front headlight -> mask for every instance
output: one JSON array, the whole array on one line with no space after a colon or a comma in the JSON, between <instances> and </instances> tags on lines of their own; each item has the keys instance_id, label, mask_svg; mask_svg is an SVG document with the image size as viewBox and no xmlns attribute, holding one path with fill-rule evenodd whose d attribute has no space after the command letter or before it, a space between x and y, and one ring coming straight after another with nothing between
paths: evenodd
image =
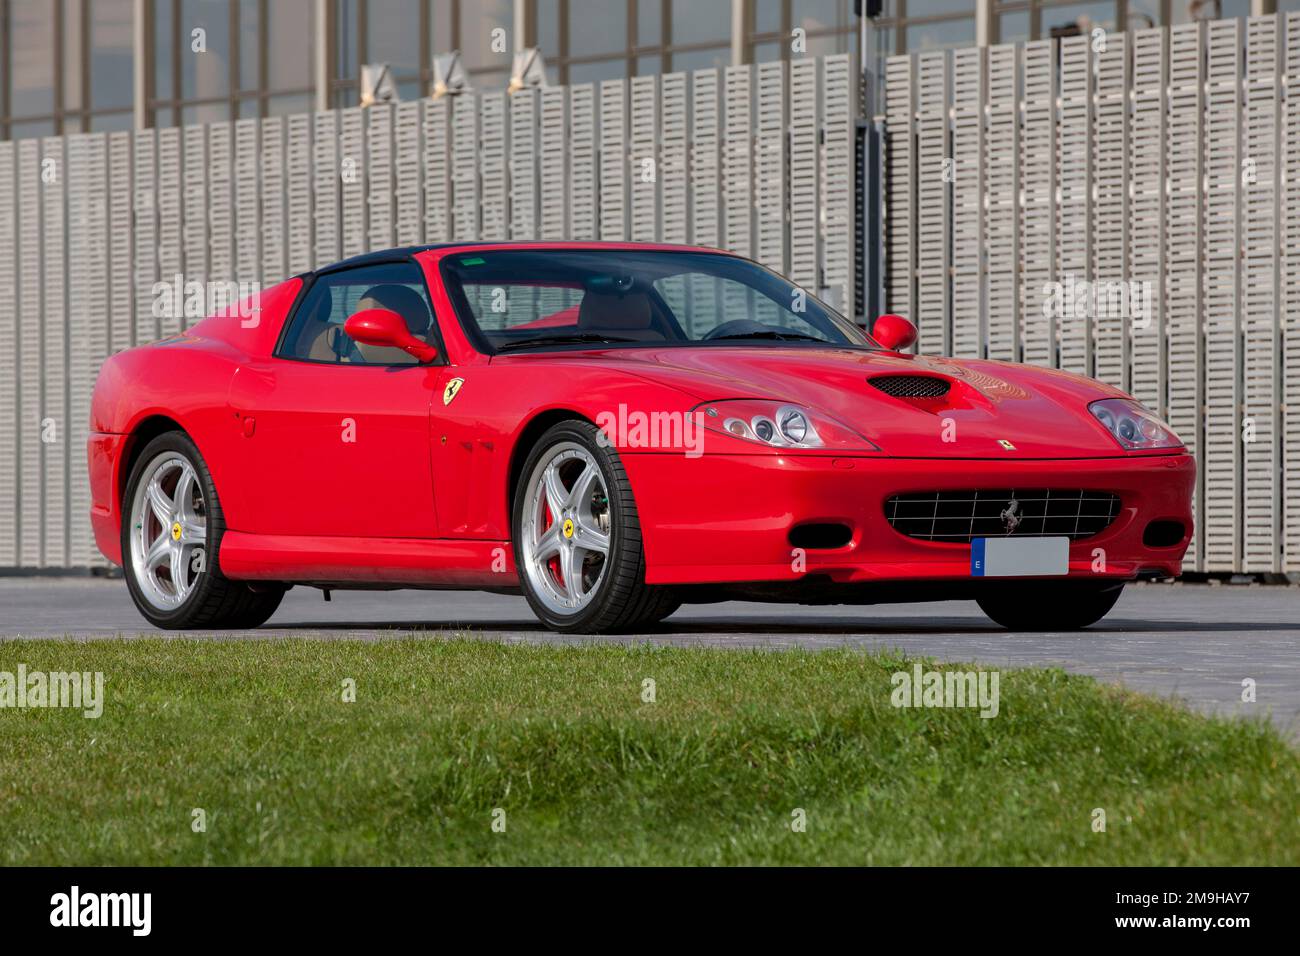
<instances>
[{"instance_id":1,"label":"front headlight","mask_svg":"<svg viewBox=\"0 0 1300 956\"><path fill-rule=\"evenodd\" d=\"M1106 399L1093 402L1088 406L1091 413L1112 435L1122 448L1129 450L1139 450L1183 447L1183 443L1171 428L1136 401L1124 399Z\"/></svg>"},{"instance_id":2,"label":"front headlight","mask_svg":"<svg viewBox=\"0 0 1300 956\"><path fill-rule=\"evenodd\" d=\"M852 450L879 451L874 444L845 425L827 416L795 404L755 399L732 399L698 405L693 411L703 413L704 427L733 437L774 448Z\"/></svg>"}]
</instances>

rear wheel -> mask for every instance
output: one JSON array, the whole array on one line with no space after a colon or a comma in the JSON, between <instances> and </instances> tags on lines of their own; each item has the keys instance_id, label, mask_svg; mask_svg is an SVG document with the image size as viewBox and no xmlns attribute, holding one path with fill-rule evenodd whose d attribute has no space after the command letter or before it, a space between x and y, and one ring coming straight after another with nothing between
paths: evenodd
<instances>
[{"instance_id":1,"label":"rear wheel","mask_svg":"<svg viewBox=\"0 0 1300 956\"><path fill-rule=\"evenodd\" d=\"M616 452L597 441L598 429L589 423L575 420L559 423L544 434L526 458L513 505L513 539L520 580L528 602L539 619L553 630L581 633L630 630L660 621L681 606L670 590L645 584L645 562L638 514L629 481Z\"/></svg>"},{"instance_id":2,"label":"rear wheel","mask_svg":"<svg viewBox=\"0 0 1300 956\"><path fill-rule=\"evenodd\" d=\"M994 622L1008 629L1023 631L1074 630L1087 627L1103 618L1113 607L1123 591L1124 582L1054 581L1001 586L977 598L978 605Z\"/></svg>"},{"instance_id":3,"label":"rear wheel","mask_svg":"<svg viewBox=\"0 0 1300 956\"><path fill-rule=\"evenodd\" d=\"M225 528L223 514L209 470L191 439L182 432L172 431L156 437L143 449L128 478L123 504L122 551L126 584L137 607L152 624L165 629L257 627L270 618L282 600L285 587L273 584L256 590L247 583L228 580L221 574L216 557Z\"/></svg>"}]
</instances>

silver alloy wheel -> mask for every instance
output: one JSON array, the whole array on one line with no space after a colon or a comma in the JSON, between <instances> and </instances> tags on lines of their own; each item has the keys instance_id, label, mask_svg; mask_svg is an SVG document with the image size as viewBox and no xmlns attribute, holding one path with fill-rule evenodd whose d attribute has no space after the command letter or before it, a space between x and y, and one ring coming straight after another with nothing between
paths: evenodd
<instances>
[{"instance_id":1,"label":"silver alloy wheel","mask_svg":"<svg viewBox=\"0 0 1300 956\"><path fill-rule=\"evenodd\" d=\"M564 616L576 614L591 602L603 579L610 554L612 531L608 493L599 464L586 448L574 442L561 442L550 448L536 464L526 483L521 532L522 569L538 599L552 612Z\"/></svg>"},{"instance_id":2,"label":"silver alloy wheel","mask_svg":"<svg viewBox=\"0 0 1300 956\"><path fill-rule=\"evenodd\" d=\"M192 593L205 567L207 542L206 501L194 467L186 457L176 452L168 451L156 456L143 471L131 507L130 549L133 575L141 593L157 610L168 611L178 608Z\"/></svg>"}]
</instances>

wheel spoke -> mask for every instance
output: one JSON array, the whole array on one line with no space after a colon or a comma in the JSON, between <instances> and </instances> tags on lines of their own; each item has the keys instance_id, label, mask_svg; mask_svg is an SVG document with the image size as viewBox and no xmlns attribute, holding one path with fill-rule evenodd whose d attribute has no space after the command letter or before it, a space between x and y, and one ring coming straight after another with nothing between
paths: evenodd
<instances>
[{"instance_id":1,"label":"wheel spoke","mask_svg":"<svg viewBox=\"0 0 1300 956\"><path fill-rule=\"evenodd\" d=\"M533 559L543 562L560 552L560 524L551 525L538 539L533 548Z\"/></svg>"},{"instance_id":2,"label":"wheel spoke","mask_svg":"<svg viewBox=\"0 0 1300 956\"><path fill-rule=\"evenodd\" d=\"M193 468L186 463L183 467L174 492L173 497L177 513L181 516L182 523L186 523L197 516L193 503L193 493L197 478Z\"/></svg>"},{"instance_id":3,"label":"wheel spoke","mask_svg":"<svg viewBox=\"0 0 1300 956\"><path fill-rule=\"evenodd\" d=\"M580 601L585 593L582 578L582 557L579 549L572 547L562 549L560 556L560 568L564 583L564 589L567 596L575 602Z\"/></svg>"},{"instance_id":4,"label":"wheel spoke","mask_svg":"<svg viewBox=\"0 0 1300 956\"><path fill-rule=\"evenodd\" d=\"M575 509L581 512L590 510L590 501L592 489L599 480L599 473L597 467L593 464L588 463L575 481L568 499Z\"/></svg>"},{"instance_id":5,"label":"wheel spoke","mask_svg":"<svg viewBox=\"0 0 1300 956\"><path fill-rule=\"evenodd\" d=\"M578 527L575 542L578 547L587 551L604 555L608 554L610 546L610 540L609 535L602 531L592 516L578 511Z\"/></svg>"},{"instance_id":6,"label":"wheel spoke","mask_svg":"<svg viewBox=\"0 0 1300 956\"><path fill-rule=\"evenodd\" d=\"M206 525L203 518L195 516L185 516L183 513L180 522L183 531L179 542L183 545L204 545L206 541Z\"/></svg>"},{"instance_id":7,"label":"wheel spoke","mask_svg":"<svg viewBox=\"0 0 1300 956\"><path fill-rule=\"evenodd\" d=\"M145 569L151 573L171 558L171 543L168 529L164 529L163 533L158 536L149 547L145 555L144 562Z\"/></svg>"},{"instance_id":8,"label":"wheel spoke","mask_svg":"<svg viewBox=\"0 0 1300 956\"><path fill-rule=\"evenodd\" d=\"M179 547L171 548L170 561L170 569L173 586L177 597L183 597L188 590L188 573L183 549Z\"/></svg>"},{"instance_id":9,"label":"wheel spoke","mask_svg":"<svg viewBox=\"0 0 1300 956\"><path fill-rule=\"evenodd\" d=\"M161 472L152 478L147 487L146 496L156 518L160 524L166 528L170 526L174 509L174 501L166 495L161 486Z\"/></svg>"},{"instance_id":10,"label":"wheel spoke","mask_svg":"<svg viewBox=\"0 0 1300 956\"><path fill-rule=\"evenodd\" d=\"M561 480L557 464L553 463L547 468L544 477L544 485L547 504L554 522L558 523L561 519L561 514L568 504L569 495Z\"/></svg>"}]
</instances>

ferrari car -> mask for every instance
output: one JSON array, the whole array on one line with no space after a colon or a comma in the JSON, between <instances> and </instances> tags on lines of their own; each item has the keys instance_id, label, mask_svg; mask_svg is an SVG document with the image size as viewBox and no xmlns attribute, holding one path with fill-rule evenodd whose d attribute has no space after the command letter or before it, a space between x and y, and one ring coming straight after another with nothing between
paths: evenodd
<instances>
[{"instance_id":1,"label":"ferrari car","mask_svg":"<svg viewBox=\"0 0 1300 956\"><path fill-rule=\"evenodd\" d=\"M869 332L758 263L713 249L628 243L454 243L370 253L290 279L173 337L117 353L104 364L95 387L89 453L93 527L100 550L119 565L139 612L160 628L247 628L267 621L288 589L477 589L523 595L547 628L584 634L653 626L684 604L740 599L815 605L971 599L1005 628L1068 629L1088 626L1108 613L1128 580L1177 575L1192 531L1193 460L1171 429L1118 389L1066 372L1006 363L909 354L917 330L902 316L880 315Z\"/></svg>"}]
</instances>

